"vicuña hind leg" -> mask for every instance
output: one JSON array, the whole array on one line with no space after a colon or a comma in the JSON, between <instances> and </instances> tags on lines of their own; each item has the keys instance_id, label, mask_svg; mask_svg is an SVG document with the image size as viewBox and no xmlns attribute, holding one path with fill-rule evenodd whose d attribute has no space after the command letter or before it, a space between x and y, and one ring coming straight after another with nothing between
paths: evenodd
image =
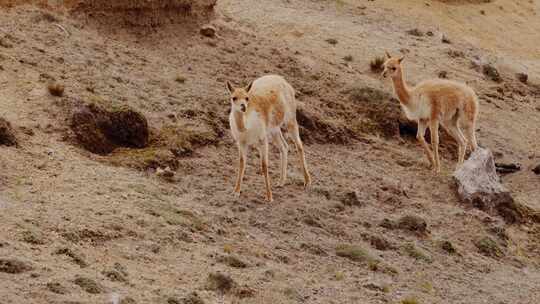
<instances>
[{"instance_id":1,"label":"vicu\u00f1a hind leg","mask_svg":"<svg viewBox=\"0 0 540 304\"><path fill-rule=\"evenodd\" d=\"M440 173L441 169L440 168L439 145L439 122L435 120L432 120L430 124L430 128L431 140L432 148L434 155L435 166L433 169L436 173Z\"/></svg>"},{"instance_id":2,"label":"vicu\u00f1a hind leg","mask_svg":"<svg viewBox=\"0 0 540 304\"><path fill-rule=\"evenodd\" d=\"M262 146L259 149L261 161L262 172L264 176L266 191L266 199L268 202L272 202L273 198L271 188L271 184L269 175L268 164L268 141L265 139Z\"/></svg>"},{"instance_id":3,"label":"vicu\u00f1a hind leg","mask_svg":"<svg viewBox=\"0 0 540 304\"><path fill-rule=\"evenodd\" d=\"M457 120L453 119L451 121L444 124L443 125L443 126L450 136L455 139L458 145L458 160L457 167L458 167L463 163L466 150L466 141L464 137L462 136L460 132L457 124Z\"/></svg>"},{"instance_id":4,"label":"vicu\u00f1a hind leg","mask_svg":"<svg viewBox=\"0 0 540 304\"><path fill-rule=\"evenodd\" d=\"M279 186L282 187L285 185L287 177L287 173L288 153L288 145L281 131L281 129L279 132L273 135L273 142L278 146L280 153L280 169L281 173Z\"/></svg>"},{"instance_id":5,"label":"vicu\u00f1a hind leg","mask_svg":"<svg viewBox=\"0 0 540 304\"><path fill-rule=\"evenodd\" d=\"M419 122L418 120L417 138L424 150L429 162L432 167L435 167L434 158L433 160L433 155L428 144L426 143L425 138L425 134L427 127L427 122L423 120L420 120Z\"/></svg>"},{"instance_id":6,"label":"vicu\u00f1a hind leg","mask_svg":"<svg viewBox=\"0 0 540 304\"><path fill-rule=\"evenodd\" d=\"M476 150L478 146L476 137L474 124L469 124L465 126L464 125L465 132L465 136L470 144L471 144L471 150L474 151Z\"/></svg>"},{"instance_id":7,"label":"vicu\u00f1a hind leg","mask_svg":"<svg viewBox=\"0 0 540 304\"><path fill-rule=\"evenodd\" d=\"M297 148L298 154L299 152L304 178L304 186L306 187L310 186L312 181L309 173L307 167L303 145L303 144L300 138L299 129L298 125L296 121L292 121L289 126L289 129L292 134L293 139Z\"/></svg>"}]
</instances>

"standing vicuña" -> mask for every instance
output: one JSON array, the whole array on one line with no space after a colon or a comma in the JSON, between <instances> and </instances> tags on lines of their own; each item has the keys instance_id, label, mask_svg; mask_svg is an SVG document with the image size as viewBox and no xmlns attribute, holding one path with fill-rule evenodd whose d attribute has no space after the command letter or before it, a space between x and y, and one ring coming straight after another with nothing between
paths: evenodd
<instances>
[{"instance_id":1,"label":"standing vicu\u00f1a","mask_svg":"<svg viewBox=\"0 0 540 304\"><path fill-rule=\"evenodd\" d=\"M439 145L439 124L458 142L458 166L463 163L467 147L467 142L470 143L473 151L478 147L475 132L475 128L479 105L477 96L471 88L464 84L452 81L437 79L423 81L413 88L409 88L405 82L401 63L404 58L393 58L386 52L387 59L384 65L383 77L391 76L396 94L408 119L417 121L418 125L417 138L425 150L434 171L440 172ZM430 128L431 139L434 155L424 138L427 126ZM461 130L460 125L465 130L465 136Z\"/></svg>"},{"instance_id":2,"label":"standing vicu\u00f1a","mask_svg":"<svg viewBox=\"0 0 540 304\"><path fill-rule=\"evenodd\" d=\"M231 96L231 112L229 117L232 135L236 142L239 150L239 169L234 191L236 195L240 194L247 158L248 148L253 145L257 145L261 156L262 171L265 178L266 190L266 200L273 201L268 170L268 142L270 138L279 148L281 163L281 187L285 184L287 172L288 145L281 131L281 127L290 132L299 153L304 176L304 186L308 187L311 183L311 178L308 172L302 143L299 133L299 128L296 118L296 103L294 90L281 76L269 75L257 79L245 88L234 88L227 81L227 88Z\"/></svg>"}]
</instances>

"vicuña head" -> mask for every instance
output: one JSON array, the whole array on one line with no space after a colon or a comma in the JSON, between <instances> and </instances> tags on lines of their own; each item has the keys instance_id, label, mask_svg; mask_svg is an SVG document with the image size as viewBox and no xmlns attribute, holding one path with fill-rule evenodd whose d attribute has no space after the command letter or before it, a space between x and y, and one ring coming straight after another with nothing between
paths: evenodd
<instances>
[{"instance_id":1,"label":"vicu\u00f1a head","mask_svg":"<svg viewBox=\"0 0 540 304\"><path fill-rule=\"evenodd\" d=\"M386 51L387 60L384 65L383 77L391 76L395 92L408 119L417 121L418 125L417 139L424 149L434 171L440 172L439 146L439 124L458 142L458 166L463 163L468 143L474 151L477 147L475 128L479 105L477 96L473 90L465 84L453 81L438 79L431 79L422 82L410 89L405 80L402 63L405 57L393 57ZM430 128L432 151L424 138L427 127Z\"/></svg>"},{"instance_id":2,"label":"vicu\u00f1a head","mask_svg":"<svg viewBox=\"0 0 540 304\"><path fill-rule=\"evenodd\" d=\"M266 191L266 200L273 201L270 179L268 171L268 153L269 139L278 146L280 152L281 166L281 186L285 185L287 169L288 145L281 131L283 129L289 132L294 141L300 156L304 177L305 187L311 183L311 178L308 172L303 147L299 134L299 128L296 119L296 105L294 89L281 76L269 75L257 79L245 88L235 88L227 81L227 89L230 95L231 111L229 118L232 135L236 142L239 150L239 165L238 174L234 190L235 195L240 195L249 146L257 146L261 156L262 171L265 179Z\"/></svg>"},{"instance_id":3,"label":"vicu\u00f1a head","mask_svg":"<svg viewBox=\"0 0 540 304\"><path fill-rule=\"evenodd\" d=\"M247 111L247 108L249 100L249 90L251 89L252 83L250 83L247 87L243 88L233 88L233 87L230 82L227 81L227 88L230 94L230 99L233 112L234 111L238 111L244 113Z\"/></svg>"},{"instance_id":4,"label":"vicu\u00f1a head","mask_svg":"<svg viewBox=\"0 0 540 304\"><path fill-rule=\"evenodd\" d=\"M402 72L401 63L404 59L404 55L398 58L393 58L388 54L390 53L386 52L386 57L387 59L383 65L384 71L383 69L382 75L385 79L388 75L392 78L398 77L400 76Z\"/></svg>"}]
</instances>

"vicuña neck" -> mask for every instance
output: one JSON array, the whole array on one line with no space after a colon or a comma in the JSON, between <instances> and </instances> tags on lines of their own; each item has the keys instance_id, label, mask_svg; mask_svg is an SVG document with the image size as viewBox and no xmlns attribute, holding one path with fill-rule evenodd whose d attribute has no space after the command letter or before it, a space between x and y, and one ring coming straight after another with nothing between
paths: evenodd
<instances>
[{"instance_id":1,"label":"vicu\u00f1a neck","mask_svg":"<svg viewBox=\"0 0 540 304\"><path fill-rule=\"evenodd\" d=\"M234 119L236 126L240 132L246 131L245 130L244 117L244 114L238 111L235 111L233 115L234 115Z\"/></svg>"},{"instance_id":2,"label":"vicu\u00f1a neck","mask_svg":"<svg viewBox=\"0 0 540 304\"><path fill-rule=\"evenodd\" d=\"M406 106L410 104L410 91L407 85L404 80L403 71L400 70L399 74L396 77L392 78L394 86L395 91L401 103Z\"/></svg>"}]
</instances>

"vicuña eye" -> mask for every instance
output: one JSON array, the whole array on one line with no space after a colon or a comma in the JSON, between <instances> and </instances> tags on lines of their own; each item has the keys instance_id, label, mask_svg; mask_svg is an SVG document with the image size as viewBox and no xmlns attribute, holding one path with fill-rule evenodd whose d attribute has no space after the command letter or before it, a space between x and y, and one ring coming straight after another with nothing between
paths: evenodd
<instances>
[{"instance_id":1,"label":"vicu\u00f1a eye","mask_svg":"<svg viewBox=\"0 0 540 304\"><path fill-rule=\"evenodd\" d=\"M232 100L235 101L237 100L237 97L233 97Z\"/></svg>"},{"instance_id":2,"label":"vicu\u00f1a eye","mask_svg":"<svg viewBox=\"0 0 540 304\"><path fill-rule=\"evenodd\" d=\"M246 97L246 101L249 101L249 97Z\"/></svg>"}]
</instances>

